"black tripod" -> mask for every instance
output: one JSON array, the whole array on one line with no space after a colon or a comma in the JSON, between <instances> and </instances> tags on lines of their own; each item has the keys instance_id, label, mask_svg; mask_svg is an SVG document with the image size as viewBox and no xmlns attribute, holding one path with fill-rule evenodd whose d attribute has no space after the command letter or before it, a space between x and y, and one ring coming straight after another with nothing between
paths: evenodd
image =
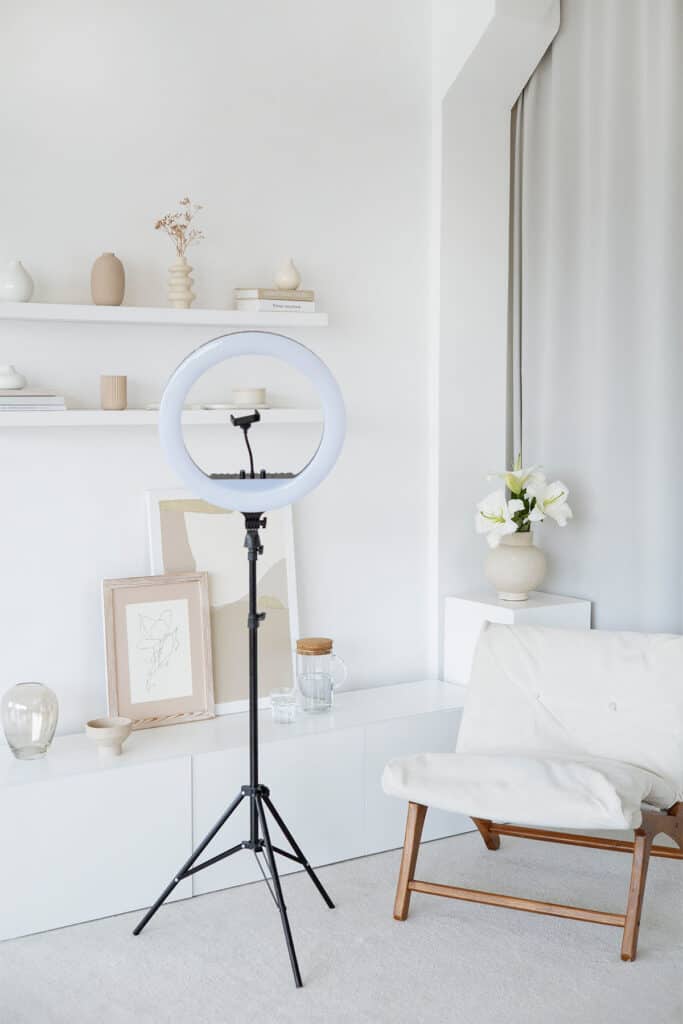
<instances>
[{"instance_id":1,"label":"black tripod","mask_svg":"<svg viewBox=\"0 0 683 1024\"><path fill-rule=\"evenodd\" d=\"M266 520L261 513L245 513L246 536L245 541L249 570L249 606L248 613L249 647L249 712L250 780L248 785L244 785L230 805L137 925L133 933L138 936L180 881L242 850L251 850L279 911L296 986L301 988L302 982L275 858L277 854L301 864L320 893L328 907L335 908L332 901L271 800L269 788L259 782L258 743L258 629L266 614L257 612L257 558L263 551L258 530L266 527ZM195 863L225 823L246 797L249 801L250 815L250 838L198 864ZM291 847L291 852L274 846L271 840L265 811L270 813ZM264 855L270 875L270 879L259 859L259 853ZM238 421L234 424L240 426L246 431L245 425ZM251 478L254 477L252 462Z\"/></svg>"}]
</instances>

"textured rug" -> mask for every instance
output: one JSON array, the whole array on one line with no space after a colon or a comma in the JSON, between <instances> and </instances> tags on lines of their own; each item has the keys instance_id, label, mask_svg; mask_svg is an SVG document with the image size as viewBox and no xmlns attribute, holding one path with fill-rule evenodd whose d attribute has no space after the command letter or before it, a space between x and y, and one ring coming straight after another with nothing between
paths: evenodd
<instances>
[{"instance_id":1,"label":"textured rug","mask_svg":"<svg viewBox=\"0 0 683 1024\"><path fill-rule=\"evenodd\" d=\"M629 1024L680 1024L683 1020L683 863L657 859L651 862L637 962L628 965L619 960L621 930L414 894L408 922L393 922L392 907L399 851L322 868L320 874L338 906L328 911L307 878L300 874L285 878L284 885L305 987L294 990L277 913L262 883L210 894L164 907L140 937L129 934L139 915L124 915L0 944L0 1020L5 1024L222 1024L313 1022L323 1024L494 1024ZM630 865L628 856L503 838L499 852L486 851L477 833L423 845L418 863L417 877L554 901L623 911Z\"/></svg>"}]
</instances>

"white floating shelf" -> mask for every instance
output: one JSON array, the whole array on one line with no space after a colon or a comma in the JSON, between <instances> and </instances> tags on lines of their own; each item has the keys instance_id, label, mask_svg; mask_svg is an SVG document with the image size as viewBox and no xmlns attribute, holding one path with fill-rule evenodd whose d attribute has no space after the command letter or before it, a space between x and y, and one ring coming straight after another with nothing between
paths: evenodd
<instances>
[{"instance_id":1,"label":"white floating shelf","mask_svg":"<svg viewBox=\"0 0 683 1024\"><path fill-rule=\"evenodd\" d=\"M159 411L131 409L116 411L96 410L70 410L31 412L10 412L0 411L0 427L60 427L111 426L116 427L157 425ZM272 408L260 411L261 419L264 424L293 424L322 423L322 415L319 409ZM186 410L182 416L182 422L187 425L224 425L230 423L230 412L244 413L244 408L229 410Z\"/></svg>"},{"instance_id":2,"label":"white floating shelf","mask_svg":"<svg viewBox=\"0 0 683 1024\"><path fill-rule=\"evenodd\" d=\"M187 309L123 306L104 306L29 302L25 303L8 302L0 304L0 320L10 320L159 325L174 326L260 327L270 329L282 327L323 327L328 325L328 315L321 313L275 312L255 312L193 308Z\"/></svg>"}]
</instances>

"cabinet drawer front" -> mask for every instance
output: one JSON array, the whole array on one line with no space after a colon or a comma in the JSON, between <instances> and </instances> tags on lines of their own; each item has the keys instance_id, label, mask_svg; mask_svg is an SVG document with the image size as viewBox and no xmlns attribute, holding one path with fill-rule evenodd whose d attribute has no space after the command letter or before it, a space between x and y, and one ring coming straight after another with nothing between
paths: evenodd
<instances>
[{"instance_id":1,"label":"cabinet drawer front","mask_svg":"<svg viewBox=\"0 0 683 1024\"><path fill-rule=\"evenodd\" d=\"M131 768L118 767L81 776L9 787L0 796L0 814L3 824L3 840L0 852L0 938L14 937L137 909L150 905L191 851L191 769L189 756ZM191 895L190 882L179 884L171 898L178 899Z\"/></svg>"}]
</instances>

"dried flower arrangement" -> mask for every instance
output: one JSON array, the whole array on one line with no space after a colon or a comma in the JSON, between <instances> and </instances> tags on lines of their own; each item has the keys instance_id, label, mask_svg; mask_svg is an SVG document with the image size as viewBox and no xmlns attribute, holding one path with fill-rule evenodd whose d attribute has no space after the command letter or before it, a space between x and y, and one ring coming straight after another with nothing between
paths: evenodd
<instances>
[{"instance_id":1,"label":"dried flower arrangement","mask_svg":"<svg viewBox=\"0 0 683 1024\"><path fill-rule=\"evenodd\" d=\"M201 210L202 206L198 204L193 204L189 197L184 197L179 202L179 210L165 215L155 223L155 229L165 231L175 244L177 256L183 258L188 247L204 238L204 233L195 227L191 227L192 221L197 212Z\"/></svg>"}]
</instances>

